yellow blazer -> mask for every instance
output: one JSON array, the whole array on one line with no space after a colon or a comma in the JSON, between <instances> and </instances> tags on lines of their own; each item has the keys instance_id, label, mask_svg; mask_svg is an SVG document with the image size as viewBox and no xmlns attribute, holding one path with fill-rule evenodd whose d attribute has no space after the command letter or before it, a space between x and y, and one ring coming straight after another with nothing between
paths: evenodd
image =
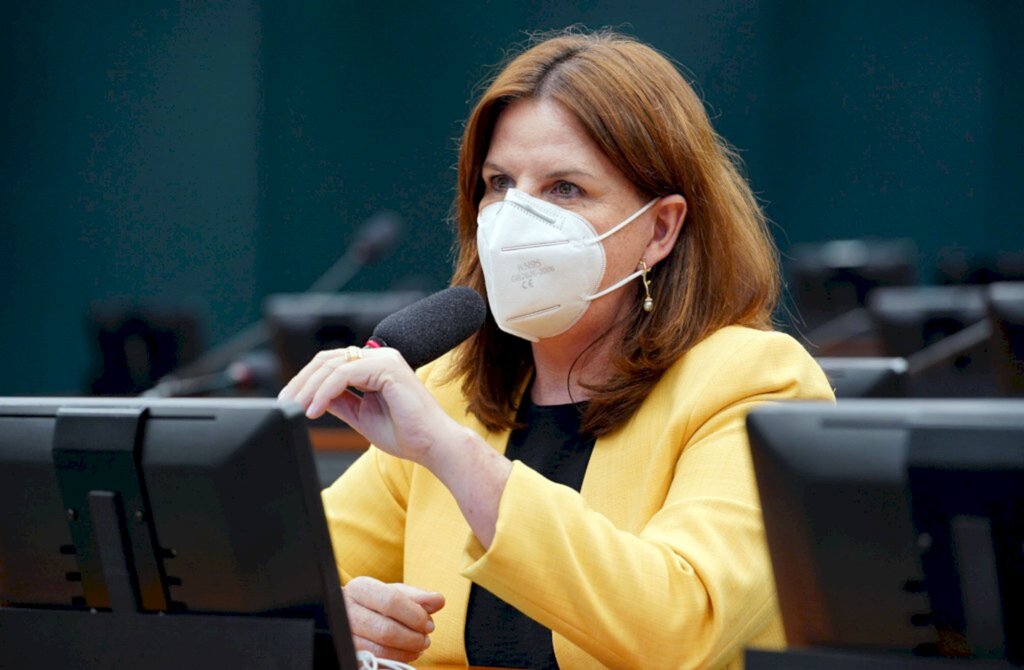
<instances>
[{"instance_id":1,"label":"yellow blazer","mask_svg":"<svg viewBox=\"0 0 1024 670\"><path fill-rule=\"evenodd\" d=\"M746 413L759 402L794 398L833 399L833 393L820 368L796 341L784 334L728 326L701 342L668 370L633 417L613 433L597 440L580 492L553 483L516 461L501 499L495 539L487 552L475 539L449 491L426 469L371 448L322 494L341 579L365 574L387 582L403 582L445 594L446 606L433 617L437 627L421 662L465 664L464 627L471 582L476 582L552 630L555 654L562 668L739 668L744 646L782 647L784 641L744 423ZM449 359L443 358L419 372L448 414L481 434L494 449L504 452L509 432L489 433L467 410L458 383L440 384Z\"/></svg>"}]
</instances>

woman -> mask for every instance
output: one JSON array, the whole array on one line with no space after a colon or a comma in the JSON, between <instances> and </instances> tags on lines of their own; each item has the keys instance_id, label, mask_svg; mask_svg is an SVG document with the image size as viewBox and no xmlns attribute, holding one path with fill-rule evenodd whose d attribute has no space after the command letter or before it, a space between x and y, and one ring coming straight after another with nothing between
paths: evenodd
<instances>
[{"instance_id":1,"label":"woman","mask_svg":"<svg viewBox=\"0 0 1024 670\"><path fill-rule=\"evenodd\" d=\"M319 354L280 394L305 406L310 417L332 412L375 443L323 496L357 647L392 659L528 667L735 667L746 645L780 645L783 639L743 421L751 407L766 400L833 397L821 370L793 339L769 330L778 288L776 254L757 204L693 91L664 57L627 37L605 34L566 34L540 42L511 61L485 92L467 122L460 152L457 204L459 253L453 282L487 294L491 314L481 330L452 353L414 373L394 350L341 350Z\"/></svg>"}]
</instances>

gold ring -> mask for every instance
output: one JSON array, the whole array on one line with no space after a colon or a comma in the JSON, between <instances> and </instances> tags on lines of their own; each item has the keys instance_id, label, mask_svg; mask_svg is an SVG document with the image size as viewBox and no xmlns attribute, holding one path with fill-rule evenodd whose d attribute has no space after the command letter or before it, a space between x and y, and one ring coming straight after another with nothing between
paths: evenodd
<instances>
[{"instance_id":1,"label":"gold ring","mask_svg":"<svg viewBox=\"0 0 1024 670\"><path fill-rule=\"evenodd\" d=\"M345 348L345 362L351 362L362 358L361 349L356 346L350 346Z\"/></svg>"}]
</instances>

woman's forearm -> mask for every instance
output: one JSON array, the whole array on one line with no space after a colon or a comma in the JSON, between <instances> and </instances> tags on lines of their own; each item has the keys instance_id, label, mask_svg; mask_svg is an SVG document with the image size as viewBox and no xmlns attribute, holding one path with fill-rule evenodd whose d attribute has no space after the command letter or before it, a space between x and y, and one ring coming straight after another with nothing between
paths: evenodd
<instances>
[{"instance_id":1,"label":"woman's forearm","mask_svg":"<svg viewBox=\"0 0 1024 670\"><path fill-rule=\"evenodd\" d=\"M449 490L455 498L472 531L483 547L488 548L494 537L501 497L512 469L512 463L489 445L476 433L453 422L453 438L431 448L423 463Z\"/></svg>"}]
</instances>

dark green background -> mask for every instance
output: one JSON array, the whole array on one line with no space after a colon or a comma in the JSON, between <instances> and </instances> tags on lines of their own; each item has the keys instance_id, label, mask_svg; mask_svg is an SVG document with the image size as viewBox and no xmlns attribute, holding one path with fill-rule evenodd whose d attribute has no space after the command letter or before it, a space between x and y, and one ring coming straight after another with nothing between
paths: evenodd
<instances>
[{"instance_id":1,"label":"dark green background","mask_svg":"<svg viewBox=\"0 0 1024 670\"><path fill-rule=\"evenodd\" d=\"M90 301L118 298L198 307L208 320L208 340L220 341L259 315L260 300L270 292L303 290L338 257L358 224L381 207L403 214L410 229L402 247L387 261L356 278L353 289L384 289L397 284L443 287L451 268L451 232L445 220L453 193L456 139L480 81L526 31L579 24L620 27L671 55L697 85L720 132L740 149L784 251L793 243L856 236L908 236L917 241L926 278L939 250L951 246L974 252L1024 248L1019 192L1024 181L1021 128L1024 12L1018 2L700 2L448 2L444 3L101 0L94 2L5 2L0 10L0 92L3 102L3 153L0 162L0 394L71 393L81 390L90 352L83 323Z\"/></svg>"}]
</instances>

